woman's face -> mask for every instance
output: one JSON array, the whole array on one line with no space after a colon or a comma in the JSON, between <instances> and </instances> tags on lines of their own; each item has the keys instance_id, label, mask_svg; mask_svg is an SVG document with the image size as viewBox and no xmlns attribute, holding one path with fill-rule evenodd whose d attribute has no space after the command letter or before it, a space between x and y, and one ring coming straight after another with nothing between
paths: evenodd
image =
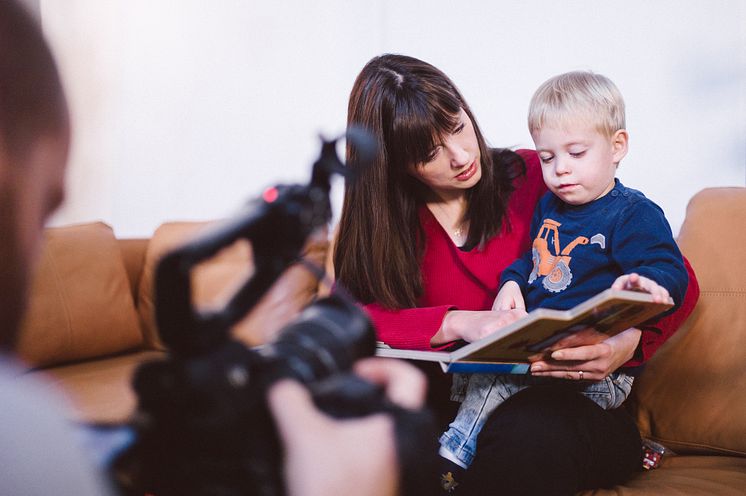
<instances>
[{"instance_id":1,"label":"woman's face","mask_svg":"<svg viewBox=\"0 0 746 496\"><path fill-rule=\"evenodd\" d=\"M456 125L451 134L444 136L442 141L433 149L430 156L426 162L412 165L408 172L426 185L439 197L445 200L463 195L466 190L476 185L481 178L481 157L473 122L462 108Z\"/></svg>"}]
</instances>

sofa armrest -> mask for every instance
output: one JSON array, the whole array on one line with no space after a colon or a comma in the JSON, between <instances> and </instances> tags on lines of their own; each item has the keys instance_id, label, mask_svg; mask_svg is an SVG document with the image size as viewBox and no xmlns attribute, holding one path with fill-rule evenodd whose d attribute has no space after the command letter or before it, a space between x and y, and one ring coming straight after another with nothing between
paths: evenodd
<instances>
[{"instance_id":1,"label":"sofa armrest","mask_svg":"<svg viewBox=\"0 0 746 496\"><path fill-rule=\"evenodd\" d=\"M119 246L110 227L102 222L45 229L42 254L31 287L29 305L20 331L17 350L22 359L32 367L47 366L116 353L141 346L142 337L132 297L132 290L125 268Z\"/></svg>"},{"instance_id":2,"label":"sofa armrest","mask_svg":"<svg viewBox=\"0 0 746 496\"><path fill-rule=\"evenodd\" d=\"M693 454L726 454L746 456L746 342L746 266L743 255L746 244L746 188L710 188L702 191L691 199L678 241L683 253L687 256L696 272L700 287L700 299L693 313L681 328L656 354L648 363L644 372L635 383L632 402L642 434L657 440L677 452Z\"/></svg>"}]
</instances>

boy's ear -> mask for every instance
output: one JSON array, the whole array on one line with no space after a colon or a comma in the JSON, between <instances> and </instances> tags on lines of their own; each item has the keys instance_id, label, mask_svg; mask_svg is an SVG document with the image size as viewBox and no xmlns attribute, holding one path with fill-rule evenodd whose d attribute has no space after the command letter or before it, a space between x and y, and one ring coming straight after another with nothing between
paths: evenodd
<instances>
[{"instance_id":1,"label":"boy's ear","mask_svg":"<svg viewBox=\"0 0 746 496\"><path fill-rule=\"evenodd\" d=\"M617 164L626 156L628 149L628 142L629 138L628 133L625 129L621 129L616 131L613 135L611 139L613 154L613 162Z\"/></svg>"}]
</instances>

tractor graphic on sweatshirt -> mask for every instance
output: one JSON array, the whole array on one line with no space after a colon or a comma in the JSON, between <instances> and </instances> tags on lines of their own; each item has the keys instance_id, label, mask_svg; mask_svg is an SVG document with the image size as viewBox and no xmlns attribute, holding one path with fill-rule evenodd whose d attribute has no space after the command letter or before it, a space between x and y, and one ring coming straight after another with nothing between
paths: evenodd
<instances>
[{"instance_id":1,"label":"tractor graphic on sweatshirt","mask_svg":"<svg viewBox=\"0 0 746 496\"><path fill-rule=\"evenodd\" d=\"M565 289L570 283L573 277L570 267L571 258L570 253L579 245L585 245L589 243L589 238L580 235L562 249L560 248L559 231L560 223L551 219L545 219L532 245L533 268L528 280L530 284L540 276L544 276L542 284L549 292L559 292ZM605 241L603 235L598 234L593 237L593 242L604 247ZM550 240L553 246L554 255L550 250Z\"/></svg>"}]
</instances>

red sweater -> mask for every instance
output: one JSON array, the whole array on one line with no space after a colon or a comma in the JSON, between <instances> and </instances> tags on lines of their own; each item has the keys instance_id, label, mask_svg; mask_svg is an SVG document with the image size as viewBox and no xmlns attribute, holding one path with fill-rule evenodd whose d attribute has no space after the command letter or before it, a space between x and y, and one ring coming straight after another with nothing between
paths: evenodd
<instances>
[{"instance_id":1,"label":"red sweater","mask_svg":"<svg viewBox=\"0 0 746 496\"><path fill-rule=\"evenodd\" d=\"M424 291L417 308L390 311L374 303L365 306L377 329L380 340L395 348L431 350L430 339L439 329L446 312L450 310L490 310L494 300L502 271L530 247L529 230L533 211L539 199L547 190L543 182L538 155L532 150L518 150L526 162L526 176L519 179L508 204L509 227L504 227L501 233L488 241L483 249L475 248L468 252L458 249L427 208L422 205L419 214L425 235L425 251L421 264ZM689 263L685 260L689 276L689 286L683 302L677 311L662 319L653 326L644 327L636 358L624 365L629 367L639 365L648 359L666 339L671 336L692 311L699 295L699 290L695 275Z\"/></svg>"}]
</instances>

